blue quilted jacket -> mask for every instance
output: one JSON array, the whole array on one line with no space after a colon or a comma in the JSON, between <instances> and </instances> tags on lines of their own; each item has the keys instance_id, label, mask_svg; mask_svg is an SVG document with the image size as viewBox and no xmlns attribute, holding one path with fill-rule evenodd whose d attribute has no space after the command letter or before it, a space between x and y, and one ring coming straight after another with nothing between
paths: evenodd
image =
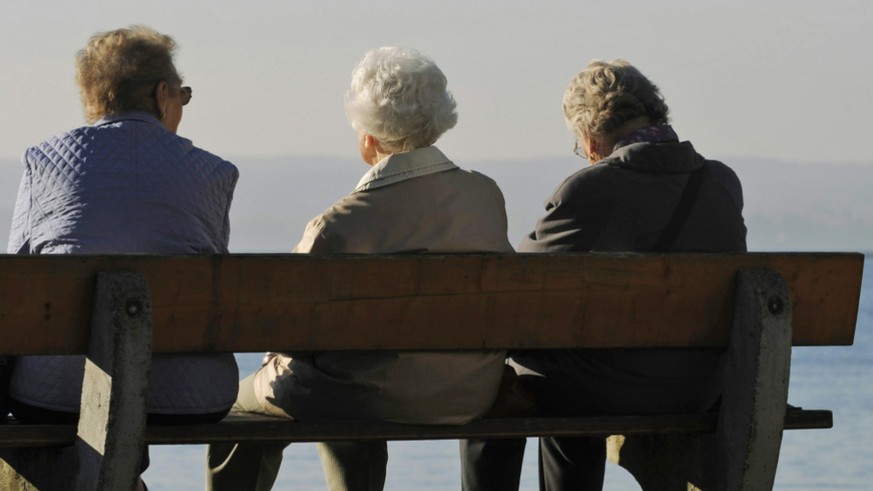
<instances>
[{"instance_id":1,"label":"blue quilted jacket","mask_svg":"<svg viewBox=\"0 0 873 491\"><path fill-rule=\"evenodd\" d=\"M229 210L238 175L235 165L194 146L191 141L169 132L153 115L136 112L107 117L92 126L79 128L49 139L25 151L23 156L24 172L16 203L8 247L10 254L157 253L174 254L227 252L229 233ZM218 412L230 407L236 399L238 371L232 354L213 356L166 356L154 358L150 386L150 412L161 414L194 414ZM82 357L24 357L17 359L9 394L19 401L41 408L74 412L78 410L83 368Z\"/></svg>"}]
</instances>

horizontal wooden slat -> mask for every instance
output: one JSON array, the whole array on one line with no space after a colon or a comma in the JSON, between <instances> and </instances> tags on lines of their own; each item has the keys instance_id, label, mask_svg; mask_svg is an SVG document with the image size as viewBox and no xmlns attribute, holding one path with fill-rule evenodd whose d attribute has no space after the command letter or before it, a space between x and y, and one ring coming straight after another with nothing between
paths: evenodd
<instances>
[{"instance_id":1,"label":"horizontal wooden slat","mask_svg":"<svg viewBox=\"0 0 873 491\"><path fill-rule=\"evenodd\" d=\"M716 413L682 415L573 417L569 418L500 418L480 420L464 425L409 425L375 422L296 422L283 419L248 414L230 415L219 424L199 425L152 425L147 428L146 441L150 444L198 444L241 441L280 442L291 441L306 442L356 439L419 440L497 437L624 435L683 433L697 433L714 431L716 426ZM75 425L33 425L8 424L0 426L0 446L39 446L68 444L74 442L76 431ZM786 413L784 429L823 429L832 427L832 412L827 410L791 410Z\"/></svg>"},{"instance_id":2,"label":"horizontal wooden slat","mask_svg":"<svg viewBox=\"0 0 873 491\"><path fill-rule=\"evenodd\" d=\"M93 288L97 271L136 271L145 275L153 292L154 352L171 352L369 349L476 349L493 348L725 346L731 320L736 273L739 269L770 268L784 275L794 296L794 345L847 345L853 342L863 264L862 254L752 254L714 255L641 255L629 254L333 256L291 255L141 256L0 256L0 354L59 354L84 352Z\"/></svg>"}]
</instances>

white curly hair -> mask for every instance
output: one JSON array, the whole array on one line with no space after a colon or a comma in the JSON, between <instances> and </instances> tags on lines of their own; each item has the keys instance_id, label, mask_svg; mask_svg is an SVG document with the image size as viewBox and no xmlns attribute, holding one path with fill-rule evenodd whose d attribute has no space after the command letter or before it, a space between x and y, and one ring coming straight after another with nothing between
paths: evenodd
<instances>
[{"instance_id":1,"label":"white curly hair","mask_svg":"<svg viewBox=\"0 0 873 491\"><path fill-rule=\"evenodd\" d=\"M455 126L457 120L456 103L451 93L447 89L446 77L436 64L428 57L415 50L396 47L382 47L366 53L352 73L351 85L345 97L345 109L348 120L357 131L369 133L391 152L403 152L431 145L445 132Z\"/></svg>"}]
</instances>

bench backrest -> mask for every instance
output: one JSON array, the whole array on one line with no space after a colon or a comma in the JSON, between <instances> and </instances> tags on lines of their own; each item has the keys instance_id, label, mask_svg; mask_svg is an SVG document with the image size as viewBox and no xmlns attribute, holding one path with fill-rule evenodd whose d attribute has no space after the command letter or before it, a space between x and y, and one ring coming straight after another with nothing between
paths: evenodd
<instances>
[{"instance_id":1,"label":"bench backrest","mask_svg":"<svg viewBox=\"0 0 873 491\"><path fill-rule=\"evenodd\" d=\"M637 254L328 256L283 254L188 256L125 255L87 256L0 256L0 355L85 353L96 274L102 271L134 271L146 276L152 295L155 352L252 352L273 350L550 348L559 347L672 347L725 346L730 332L737 270L770 268L785 277L793 296L793 345L848 345L853 343L864 259L862 254L753 253L641 255Z\"/></svg>"}]
</instances>

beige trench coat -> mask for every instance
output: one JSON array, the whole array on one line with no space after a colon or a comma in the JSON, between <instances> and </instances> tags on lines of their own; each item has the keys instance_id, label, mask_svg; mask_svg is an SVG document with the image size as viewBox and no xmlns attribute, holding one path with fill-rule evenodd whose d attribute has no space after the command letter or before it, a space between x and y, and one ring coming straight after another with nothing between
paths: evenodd
<instances>
[{"instance_id":1,"label":"beige trench coat","mask_svg":"<svg viewBox=\"0 0 873 491\"><path fill-rule=\"evenodd\" d=\"M505 352L442 352L350 352L269 354L255 381L255 396L263 401L266 412L301 420L322 419L379 420L406 423L461 424L483 415L494 402L503 370ZM298 253L509 252L513 250L507 238L507 222L503 196L495 182L483 174L458 168L433 146L393 155L373 166L363 177L355 190L308 223L302 239L293 251Z\"/></svg>"}]
</instances>

